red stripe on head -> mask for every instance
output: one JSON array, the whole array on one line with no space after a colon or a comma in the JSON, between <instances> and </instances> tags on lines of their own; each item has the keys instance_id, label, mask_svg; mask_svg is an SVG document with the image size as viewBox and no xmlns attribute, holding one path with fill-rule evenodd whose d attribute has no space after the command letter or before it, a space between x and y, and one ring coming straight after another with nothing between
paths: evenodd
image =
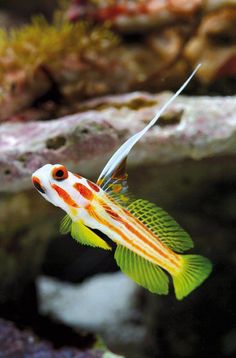
<instances>
[{"instance_id":1,"label":"red stripe on head","mask_svg":"<svg viewBox=\"0 0 236 358\"><path fill-rule=\"evenodd\" d=\"M93 194L91 190L89 189L84 185L80 183L76 183L73 185L76 190L86 199L88 200L92 200L93 196Z\"/></svg>"},{"instance_id":2,"label":"red stripe on head","mask_svg":"<svg viewBox=\"0 0 236 358\"><path fill-rule=\"evenodd\" d=\"M94 190L97 192L101 191L100 190L100 188L94 183L88 180L87 181L88 185Z\"/></svg>"},{"instance_id":3,"label":"red stripe on head","mask_svg":"<svg viewBox=\"0 0 236 358\"><path fill-rule=\"evenodd\" d=\"M73 208L77 208L79 207L76 203L66 191L57 185L55 184L51 184L51 186L58 194L60 198L62 198L63 201L70 206L75 207Z\"/></svg>"}]
</instances>

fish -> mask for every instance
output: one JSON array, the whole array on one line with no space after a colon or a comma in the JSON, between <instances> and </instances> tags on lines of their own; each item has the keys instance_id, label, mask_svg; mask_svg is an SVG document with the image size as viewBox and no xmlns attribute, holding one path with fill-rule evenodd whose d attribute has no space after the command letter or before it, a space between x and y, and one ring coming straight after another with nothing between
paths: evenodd
<instances>
[{"instance_id":1,"label":"fish","mask_svg":"<svg viewBox=\"0 0 236 358\"><path fill-rule=\"evenodd\" d=\"M82 244L107 250L113 250L116 263L124 273L139 285L153 293L161 295L167 295L169 291L169 278L172 278L176 299L181 300L202 284L212 271L212 265L209 259L201 255L185 254L187 250L193 248L194 244L188 233L164 210L155 204L140 198L136 199L129 191L127 179L128 175L126 166L128 154L133 147L156 122L167 108L187 85L200 66L199 64L194 71L180 88L162 107L148 124L140 131L129 138L113 155L107 163L95 183L77 174L70 171L62 164L46 164L32 173L32 182L39 193L49 202L65 211L67 215L61 220L60 231L63 235L70 233L73 238Z\"/></svg>"}]
</instances>

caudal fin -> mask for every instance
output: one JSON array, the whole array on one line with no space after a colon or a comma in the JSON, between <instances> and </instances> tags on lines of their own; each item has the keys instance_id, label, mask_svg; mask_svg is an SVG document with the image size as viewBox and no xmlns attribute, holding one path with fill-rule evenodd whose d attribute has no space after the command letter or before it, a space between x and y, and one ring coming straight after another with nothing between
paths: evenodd
<instances>
[{"instance_id":1,"label":"caudal fin","mask_svg":"<svg viewBox=\"0 0 236 358\"><path fill-rule=\"evenodd\" d=\"M176 297L179 300L183 299L187 295L196 288L208 277L212 270L212 265L210 261L206 258L202 256L198 255L181 255L182 263L182 267L181 271L177 274L173 276L173 280Z\"/></svg>"}]
</instances>

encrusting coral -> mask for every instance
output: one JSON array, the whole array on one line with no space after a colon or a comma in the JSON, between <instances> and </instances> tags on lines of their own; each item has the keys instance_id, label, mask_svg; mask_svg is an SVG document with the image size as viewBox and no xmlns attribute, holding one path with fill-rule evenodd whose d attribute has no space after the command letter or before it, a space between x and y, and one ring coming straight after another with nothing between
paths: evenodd
<instances>
[{"instance_id":1,"label":"encrusting coral","mask_svg":"<svg viewBox=\"0 0 236 358\"><path fill-rule=\"evenodd\" d=\"M20 28L8 31L1 29L0 36L0 99L3 110L0 119L6 118L20 109L27 107L36 99L50 90L54 83L63 82L68 80L73 82L73 72L86 71L95 61L97 65L108 56L110 49L117 45L118 38L104 26L91 26L86 22L80 22L73 24L67 21L62 21L61 16L56 16L52 24L48 23L43 17L37 17L33 19L31 24L26 25ZM20 96L20 100L16 99Z\"/></svg>"},{"instance_id":2,"label":"encrusting coral","mask_svg":"<svg viewBox=\"0 0 236 358\"><path fill-rule=\"evenodd\" d=\"M67 21L62 21L57 15L51 25L45 18L41 16L33 19L31 24L26 25L18 29L13 29L9 32L2 29L0 33L0 52L1 56L0 61L3 70L22 70L23 68L30 73L40 66L48 66L56 69L60 62L62 56L74 54L80 55L95 52L99 54L110 49L113 45L117 43L117 37L105 27L97 26L92 28L87 22L80 22L73 24Z\"/></svg>"},{"instance_id":3,"label":"encrusting coral","mask_svg":"<svg viewBox=\"0 0 236 358\"><path fill-rule=\"evenodd\" d=\"M235 92L235 55L236 47L234 37L235 5L223 0L211 7L210 2L194 1L195 7L189 7L187 3L178 0L164 1L161 7L159 1L149 1L135 0L127 2L115 0L106 2L89 0L83 1L72 0L67 3L67 7L56 14L51 24L41 17L33 19L32 23L6 32L3 29L0 33L0 99L1 106L0 121L20 121L52 119L76 112L77 106L83 99L110 94L117 94L140 90L156 91L169 90L176 90L199 61L202 65L191 85L197 93L205 93L230 94ZM102 10L107 15L98 21L97 17ZM143 15L150 27L143 26ZM116 19L119 24L119 28L113 23ZM122 4L124 13L120 13ZM136 9L140 17L136 18ZM143 12L148 5L148 11Z\"/></svg>"}]
</instances>

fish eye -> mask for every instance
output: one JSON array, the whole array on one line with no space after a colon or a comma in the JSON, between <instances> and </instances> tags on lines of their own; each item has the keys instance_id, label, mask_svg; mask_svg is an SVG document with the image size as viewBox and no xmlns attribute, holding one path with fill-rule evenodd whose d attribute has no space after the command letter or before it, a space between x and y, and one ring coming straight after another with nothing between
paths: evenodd
<instances>
[{"instance_id":1,"label":"fish eye","mask_svg":"<svg viewBox=\"0 0 236 358\"><path fill-rule=\"evenodd\" d=\"M52 174L53 179L58 180L56 181L61 181L68 178L68 173L67 169L63 166L59 166L58 168L58 166L54 168L53 167Z\"/></svg>"},{"instance_id":2,"label":"fish eye","mask_svg":"<svg viewBox=\"0 0 236 358\"><path fill-rule=\"evenodd\" d=\"M44 194L45 194L45 190L40 181L37 177L33 177L32 180L33 184L38 191Z\"/></svg>"}]
</instances>

